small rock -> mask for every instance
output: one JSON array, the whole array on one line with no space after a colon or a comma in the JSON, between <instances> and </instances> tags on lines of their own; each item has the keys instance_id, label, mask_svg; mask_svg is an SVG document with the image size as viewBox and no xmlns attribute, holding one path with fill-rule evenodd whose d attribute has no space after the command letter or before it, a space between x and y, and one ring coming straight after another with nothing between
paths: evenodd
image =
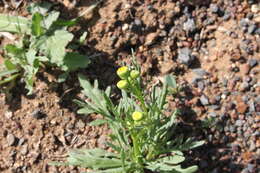
<instances>
[{"instance_id":1,"label":"small rock","mask_svg":"<svg viewBox=\"0 0 260 173\"><path fill-rule=\"evenodd\" d=\"M243 126L243 123L245 123L241 120L236 120L235 125L239 127Z\"/></svg>"},{"instance_id":2,"label":"small rock","mask_svg":"<svg viewBox=\"0 0 260 173\"><path fill-rule=\"evenodd\" d=\"M243 102L239 102L236 106L236 110L240 113L243 114L245 113L248 107L248 105Z\"/></svg>"},{"instance_id":3,"label":"small rock","mask_svg":"<svg viewBox=\"0 0 260 173\"><path fill-rule=\"evenodd\" d=\"M255 166L254 164L249 164L248 163L247 168L249 171L250 172L254 172Z\"/></svg>"},{"instance_id":4,"label":"small rock","mask_svg":"<svg viewBox=\"0 0 260 173\"><path fill-rule=\"evenodd\" d=\"M255 59L250 59L249 58L248 63L250 67L251 68L255 67L258 63L259 62Z\"/></svg>"},{"instance_id":5,"label":"small rock","mask_svg":"<svg viewBox=\"0 0 260 173\"><path fill-rule=\"evenodd\" d=\"M20 151L22 155L24 155L28 154L28 147L29 146L26 145L22 146L22 147Z\"/></svg>"},{"instance_id":6,"label":"small rock","mask_svg":"<svg viewBox=\"0 0 260 173\"><path fill-rule=\"evenodd\" d=\"M194 19L189 18L183 25L183 28L186 32L191 33L189 32L194 32L196 29L196 25Z\"/></svg>"},{"instance_id":7,"label":"small rock","mask_svg":"<svg viewBox=\"0 0 260 173\"><path fill-rule=\"evenodd\" d=\"M45 114L39 109L34 110L31 114L31 116L35 118L36 119L40 119L45 117Z\"/></svg>"},{"instance_id":8,"label":"small rock","mask_svg":"<svg viewBox=\"0 0 260 173\"><path fill-rule=\"evenodd\" d=\"M142 21L139 19L135 19L134 22L134 24L138 26L142 25Z\"/></svg>"},{"instance_id":9,"label":"small rock","mask_svg":"<svg viewBox=\"0 0 260 173\"><path fill-rule=\"evenodd\" d=\"M6 113L5 111L5 116L7 119L11 119L13 115L13 112L9 111L7 111Z\"/></svg>"},{"instance_id":10,"label":"small rock","mask_svg":"<svg viewBox=\"0 0 260 173\"><path fill-rule=\"evenodd\" d=\"M249 20L247 18L243 18L239 21L241 22L239 23L241 27L247 27L249 23Z\"/></svg>"},{"instance_id":11,"label":"small rock","mask_svg":"<svg viewBox=\"0 0 260 173\"><path fill-rule=\"evenodd\" d=\"M25 140L24 138L20 138L18 144L20 146L24 144Z\"/></svg>"},{"instance_id":12,"label":"small rock","mask_svg":"<svg viewBox=\"0 0 260 173\"><path fill-rule=\"evenodd\" d=\"M201 104L205 106L208 105L209 105L209 102L208 98L204 95L203 94L200 98L200 100Z\"/></svg>"},{"instance_id":13,"label":"small rock","mask_svg":"<svg viewBox=\"0 0 260 173\"><path fill-rule=\"evenodd\" d=\"M188 48L183 48L179 50L178 53L178 61L183 64L188 65L190 65L195 58L192 54L192 51Z\"/></svg>"},{"instance_id":14,"label":"small rock","mask_svg":"<svg viewBox=\"0 0 260 173\"><path fill-rule=\"evenodd\" d=\"M158 37L158 33L156 32L153 33L149 33L146 37L145 41L145 45L148 46L154 43L154 40L155 42Z\"/></svg>"},{"instance_id":15,"label":"small rock","mask_svg":"<svg viewBox=\"0 0 260 173\"><path fill-rule=\"evenodd\" d=\"M254 24L253 24L249 26L247 30L248 34L254 34L255 30L256 32L257 26Z\"/></svg>"},{"instance_id":16,"label":"small rock","mask_svg":"<svg viewBox=\"0 0 260 173\"><path fill-rule=\"evenodd\" d=\"M122 31L126 31L129 27L129 26L126 22L122 27Z\"/></svg>"},{"instance_id":17,"label":"small rock","mask_svg":"<svg viewBox=\"0 0 260 173\"><path fill-rule=\"evenodd\" d=\"M210 9L212 13L218 13L219 9L218 5L216 4L210 4Z\"/></svg>"},{"instance_id":18,"label":"small rock","mask_svg":"<svg viewBox=\"0 0 260 173\"><path fill-rule=\"evenodd\" d=\"M85 123L81 120L80 120L75 124L77 125L75 125L77 129L83 129L85 127Z\"/></svg>"},{"instance_id":19,"label":"small rock","mask_svg":"<svg viewBox=\"0 0 260 173\"><path fill-rule=\"evenodd\" d=\"M250 101L249 104L249 111L251 112L255 112L255 106L254 101Z\"/></svg>"},{"instance_id":20,"label":"small rock","mask_svg":"<svg viewBox=\"0 0 260 173\"><path fill-rule=\"evenodd\" d=\"M7 142L9 146L11 146L15 145L16 141L16 137L12 134L8 134L7 137Z\"/></svg>"},{"instance_id":21,"label":"small rock","mask_svg":"<svg viewBox=\"0 0 260 173\"><path fill-rule=\"evenodd\" d=\"M201 76L205 76L209 73L208 72L201 68L198 68L191 70L198 75Z\"/></svg>"},{"instance_id":22,"label":"small rock","mask_svg":"<svg viewBox=\"0 0 260 173\"><path fill-rule=\"evenodd\" d=\"M257 4L253 4L251 7L251 11L254 13L258 13L259 10L260 12L260 6Z\"/></svg>"}]
</instances>

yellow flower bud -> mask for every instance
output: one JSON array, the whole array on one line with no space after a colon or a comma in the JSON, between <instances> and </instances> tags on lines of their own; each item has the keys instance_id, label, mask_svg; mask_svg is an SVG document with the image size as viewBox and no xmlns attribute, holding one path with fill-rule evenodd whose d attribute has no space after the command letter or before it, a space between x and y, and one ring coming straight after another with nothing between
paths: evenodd
<instances>
[{"instance_id":1,"label":"yellow flower bud","mask_svg":"<svg viewBox=\"0 0 260 173\"><path fill-rule=\"evenodd\" d=\"M122 79L127 79L129 75L129 70L127 66L124 66L120 67L117 71L117 75Z\"/></svg>"},{"instance_id":2,"label":"yellow flower bud","mask_svg":"<svg viewBox=\"0 0 260 173\"><path fill-rule=\"evenodd\" d=\"M136 70L132 70L130 73L130 77L133 79L135 79L139 77L140 76L140 72Z\"/></svg>"},{"instance_id":3,"label":"yellow flower bud","mask_svg":"<svg viewBox=\"0 0 260 173\"><path fill-rule=\"evenodd\" d=\"M117 87L120 89L127 89L128 85L128 84L127 80L121 80L117 83Z\"/></svg>"},{"instance_id":4,"label":"yellow flower bud","mask_svg":"<svg viewBox=\"0 0 260 173\"><path fill-rule=\"evenodd\" d=\"M143 113L141 112L136 112L138 111L134 112L133 111L132 117L134 121L138 121L142 119L143 117Z\"/></svg>"}]
</instances>

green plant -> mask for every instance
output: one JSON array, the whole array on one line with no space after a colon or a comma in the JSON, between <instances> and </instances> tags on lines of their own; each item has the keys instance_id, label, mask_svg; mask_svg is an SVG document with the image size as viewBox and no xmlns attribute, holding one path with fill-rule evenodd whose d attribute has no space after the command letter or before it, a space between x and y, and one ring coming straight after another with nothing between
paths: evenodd
<instances>
[{"instance_id":1,"label":"green plant","mask_svg":"<svg viewBox=\"0 0 260 173\"><path fill-rule=\"evenodd\" d=\"M41 4L32 4L28 9L32 14L32 18L30 19L22 17L0 14L0 31L16 33L19 34L19 40L15 43L6 45L4 49L5 53L5 57L3 70L0 73L0 85L3 84L8 83L19 77L26 83L26 89L28 89L28 94L32 94L35 77L40 68L49 65L57 67L67 74L71 71L86 67L90 62L86 56L66 50L66 48L73 38L75 36L67 30L68 27L76 24L76 20L65 21L58 19L60 13L56 11L50 11L50 4L46 3Z\"/></svg>"},{"instance_id":2,"label":"green plant","mask_svg":"<svg viewBox=\"0 0 260 173\"><path fill-rule=\"evenodd\" d=\"M116 84L122 90L122 97L116 106L110 98L111 87L109 87L104 91L98 90L98 83L96 80L93 87L82 75L78 75L80 83L83 88L83 92L87 97L89 101L83 102L75 99L77 104L82 108L78 110L78 114L86 114L97 113L103 115L105 119L98 119L91 122L90 125L100 125L107 122L112 130L110 137L111 141L106 144L114 150L113 153L100 149L77 149L70 152L66 163L54 163L64 165L73 165L90 168L99 173L142 173L146 170L163 173L189 173L197 171L197 166L193 166L183 169L180 164L185 160L183 152L201 145L204 143L203 141L193 142L190 138L185 141L183 135L175 134L176 124L176 117L179 111L174 111L170 117L164 114L167 107L167 95L172 88L176 88L176 84L175 79L171 76L166 76L162 87L154 86L149 92L143 89L139 69L130 70L128 67L122 67L118 69L117 73L121 80Z\"/></svg>"}]
</instances>

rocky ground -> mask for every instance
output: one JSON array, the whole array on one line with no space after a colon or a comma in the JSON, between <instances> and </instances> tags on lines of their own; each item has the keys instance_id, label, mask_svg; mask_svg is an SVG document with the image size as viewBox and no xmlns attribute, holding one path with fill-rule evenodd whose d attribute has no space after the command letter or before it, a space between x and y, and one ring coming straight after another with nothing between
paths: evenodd
<instances>
[{"instance_id":1,"label":"rocky ground","mask_svg":"<svg viewBox=\"0 0 260 173\"><path fill-rule=\"evenodd\" d=\"M180 130L198 139L203 139L207 141L205 146L187 153L188 159L186 164L198 164L200 173L254 173L259 172L260 159L260 82L260 2L256 0L214 0L210 1L160 0L104 0L92 11L81 19L80 25L72 30L79 35L84 31L89 32L85 45L78 50L92 57L92 63L89 68L82 71L89 79L98 79L103 87L111 85L115 88L116 77L115 72L118 65L131 62L131 48L135 53L136 57L142 68L142 75L148 81L157 82L163 75L171 73L177 76L178 83L182 88L182 92L171 100L171 106L179 108L182 112L182 117L180 121ZM76 74L72 75L66 83L57 85L55 73L51 69L50 72L41 72L35 86L35 93L33 97L26 96L22 83L13 90L14 98L9 98L4 94L0 94L0 123L2 127L0 131L0 172L43 172L80 172L80 169L72 167L56 167L47 165L51 160L64 160L69 148L94 147L105 147L107 127L89 127L87 123L98 116L83 117L76 114L77 107L72 103L72 99L80 95L79 84L75 82ZM54 8L63 11L62 15L66 18L73 18L89 7L95 1L83 1L53 0ZM1 12L26 16L25 7L28 2L23 2L15 9L14 1L2 3ZM5 42L7 38L2 38L1 45Z\"/></svg>"}]
</instances>

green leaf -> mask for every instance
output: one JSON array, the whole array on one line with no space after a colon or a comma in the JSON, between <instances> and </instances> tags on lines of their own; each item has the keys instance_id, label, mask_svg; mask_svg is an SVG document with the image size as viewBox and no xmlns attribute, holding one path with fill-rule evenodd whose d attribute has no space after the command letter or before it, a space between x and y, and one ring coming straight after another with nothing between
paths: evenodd
<instances>
[{"instance_id":1,"label":"green leaf","mask_svg":"<svg viewBox=\"0 0 260 173\"><path fill-rule=\"evenodd\" d=\"M15 75L11 75L10 77L5 78L5 79L0 81L0 85L4 84L16 79L20 74L13 74Z\"/></svg>"},{"instance_id":2,"label":"green leaf","mask_svg":"<svg viewBox=\"0 0 260 173\"><path fill-rule=\"evenodd\" d=\"M51 11L44 20L43 22L43 26L47 29L49 29L53 23L57 20L60 14L59 12L55 11Z\"/></svg>"},{"instance_id":3,"label":"green leaf","mask_svg":"<svg viewBox=\"0 0 260 173\"><path fill-rule=\"evenodd\" d=\"M79 41L80 44L84 44L84 42L86 39L88 33L86 32L84 32L80 38Z\"/></svg>"},{"instance_id":4,"label":"green leaf","mask_svg":"<svg viewBox=\"0 0 260 173\"><path fill-rule=\"evenodd\" d=\"M65 30L61 29L57 30L51 35L49 36L41 37L38 41L37 39L36 45L35 43L36 48L40 48L41 51L49 58L50 62L57 65L58 66L62 66L66 53L66 47L69 42L73 39L73 34L72 34Z\"/></svg>"},{"instance_id":5,"label":"green leaf","mask_svg":"<svg viewBox=\"0 0 260 173\"><path fill-rule=\"evenodd\" d=\"M43 29L41 25L41 23L43 19L43 16L39 13L37 12L33 15L32 20L32 34L37 37L38 37L43 34Z\"/></svg>"},{"instance_id":6,"label":"green leaf","mask_svg":"<svg viewBox=\"0 0 260 173\"><path fill-rule=\"evenodd\" d=\"M18 72L18 70L16 69L12 69L14 70L8 70L0 71L0 77L2 77L13 74L14 73Z\"/></svg>"},{"instance_id":7,"label":"green leaf","mask_svg":"<svg viewBox=\"0 0 260 173\"><path fill-rule=\"evenodd\" d=\"M96 170L103 170L119 168L121 167L121 161L118 157L118 155L101 149L95 148L97 149L92 149L82 150L84 149L77 150L73 150L69 152L68 164L71 165L79 166Z\"/></svg>"},{"instance_id":8,"label":"green leaf","mask_svg":"<svg viewBox=\"0 0 260 173\"><path fill-rule=\"evenodd\" d=\"M70 52L65 55L62 67L62 70L67 71L73 71L78 69L79 68L84 68L88 66L90 62L90 61L87 57L74 52Z\"/></svg>"},{"instance_id":9,"label":"green leaf","mask_svg":"<svg viewBox=\"0 0 260 173\"><path fill-rule=\"evenodd\" d=\"M58 82L60 83L65 82L65 81L67 78L69 74L66 72L64 73L62 73L62 74L58 76Z\"/></svg>"},{"instance_id":10,"label":"green leaf","mask_svg":"<svg viewBox=\"0 0 260 173\"><path fill-rule=\"evenodd\" d=\"M68 27L73 26L77 24L77 20L62 20L60 19L56 21L55 20L54 25L63 27L66 26Z\"/></svg>"},{"instance_id":11,"label":"green leaf","mask_svg":"<svg viewBox=\"0 0 260 173\"><path fill-rule=\"evenodd\" d=\"M101 119L97 119L93 121L88 124L88 125L93 126L97 126L102 125L108 122L106 121L108 120Z\"/></svg>"},{"instance_id":12,"label":"green leaf","mask_svg":"<svg viewBox=\"0 0 260 173\"><path fill-rule=\"evenodd\" d=\"M169 87L173 88L177 88L177 86L175 78L171 75L166 75L165 78L165 85L166 83Z\"/></svg>"},{"instance_id":13,"label":"green leaf","mask_svg":"<svg viewBox=\"0 0 260 173\"><path fill-rule=\"evenodd\" d=\"M30 21L26 18L17 16L13 16L4 14L0 14L0 31L10 32L19 33L29 33L30 31L30 25L31 25Z\"/></svg>"},{"instance_id":14,"label":"green leaf","mask_svg":"<svg viewBox=\"0 0 260 173\"><path fill-rule=\"evenodd\" d=\"M29 49L28 53L27 51L26 53L26 57L28 64L33 65L35 60L36 60L36 54L37 52L33 49Z\"/></svg>"},{"instance_id":15,"label":"green leaf","mask_svg":"<svg viewBox=\"0 0 260 173\"><path fill-rule=\"evenodd\" d=\"M17 47L17 46L10 44L9 44L5 46L5 49L7 52L8 53L19 56L25 51L22 49Z\"/></svg>"},{"instance_id":16,"label":"green leaf","mask_svg":"<svg viewBox=\"0 0 260 173\"><path fill-rule=\"evenodd\" d=\"M45 15L51 7L52 5L51 3L47 2L43 2L39 3L30 3L30 4L27 9L29 13L33 14L35 13L39 13L43 15Z\"/></svg>"},{"instance_id":17,"label":"green leaf","mask_svg":"<svg viewBox=\"0 0 260 173\"><path fill-rule=\"evenodd\" d=\"M185 157L178 155L172 155L174 156L169 156L157 159L156 162L161 162L167 164L178 164L184 161L185 159Z\"/></svg>"},{"instance_id":18,"label":"green leaf","mask_svg":"<svg viewBox=\"0 0 260 173\"><path fill-rule=\"evenodd\" d=\"M8 59L4 61L5 67L9 70L16 70L16 68L17 68L15 64L14 64Z\"/></svg>"}]
</instances>

